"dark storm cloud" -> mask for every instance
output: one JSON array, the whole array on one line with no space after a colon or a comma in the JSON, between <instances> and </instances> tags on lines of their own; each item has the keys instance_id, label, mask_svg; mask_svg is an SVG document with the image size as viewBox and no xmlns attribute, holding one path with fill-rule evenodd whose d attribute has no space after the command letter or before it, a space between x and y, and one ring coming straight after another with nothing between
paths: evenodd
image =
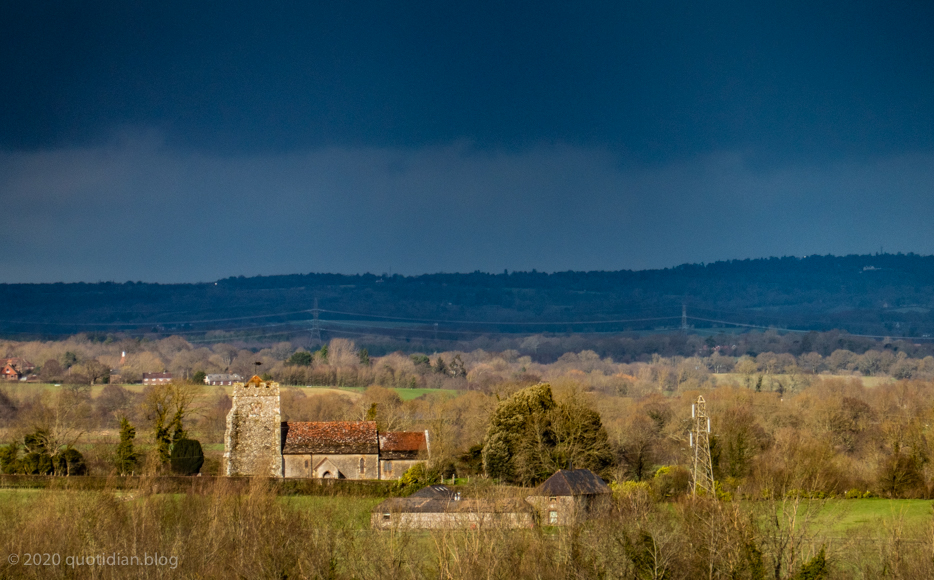
<instances>
[{"instance_id":1,"label":"dark storm cloud","mask_svg":"<svg viewBox=\"0 0 934 580\"><path fill-rule=\"evenodd\" d=\"M934 155L892 157L869 164L837 163L818 170L806 165L766 171L751 168L739 154L718 154L651 168L627 168L605 151L564 146L535 148L518 153L484 151L465 144L419 149L335 148L275 155L225 156L174 152L150 137L102 147L0 155L0 187L19 218L0 231L0 243L6 250L3 281L108 280L203 281L231 275L307 272L399 272L601 269L663 267L677 263L786 254L873 252L883 245L887 251L934 252L934 232L926 225L934 206Z\"/></svg>"},{"instance_id":2,"label":"dark storm cloud","mask_svg":"<svg viewBox=\"0 0 934 580\"><path fill-rule=\"evenodd\" d=\"M0 87L0 139L9 148L83 144L108 135L115 125L159 127L172 145L230 152L303 149L327 146L418 147L467 139L483 147L524 147L549 142L604 146L645 161L660 161L723 150L744 150L769 164L789 159L929 150L934 142L933 6L930 2L718 3L646 2L297 3L286 7L253 3L69 2L52 3L10 2L0 8L3 83Z\"/></svg>"},{"instance_id":3,"label":"dark storm cloud","mask_svg":"<svg viewBox=\"0 0 934 580\"><path fill-rule=\"evenodd\" d=\"M634 2L310 3L271 7L254 3L81 2L4 2L0 7L0 197L5 213L1 281L113 280L208 280L238 274L309 272L406 272L645 268L737 257L888 250L934 253L934 234L925 219L934 207L934 5L927 2L721 3Z\"/></svg>"}]
</instances>

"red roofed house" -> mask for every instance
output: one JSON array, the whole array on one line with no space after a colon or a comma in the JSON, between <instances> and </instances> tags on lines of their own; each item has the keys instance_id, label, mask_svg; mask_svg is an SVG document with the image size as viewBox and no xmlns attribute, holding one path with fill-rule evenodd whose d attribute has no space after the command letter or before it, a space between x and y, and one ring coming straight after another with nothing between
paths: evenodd
<instances>
[{"instance_id":1,"label":"red roofed house","mask_svg":"<svg viewBox=\"0 0 934 580\"><path fill-rule=\"evenodd\" d=\"M8 380L17 381L35 369L35 365L24 359L17 356L12 358L0 359L0 380Z\"/></svg>"},{"instance_id":2,"label":"red roofed house","mask_svg":"<svg viewBox=\"0 0 934 580\"><path fill-rule=\"evenodd\" d=\"M428 432L378 432L376 421L294 422L281 422L279 387L277 383L264 381L255 375L249 382L234 384L233 405L228 415L224 455L227 475L249 475L266 474L289 478L378 479L397 479L413 464L427 456L429 449ZM279 425L278 433L272 433L273 425Z\"/></svg>"}]
</instances>

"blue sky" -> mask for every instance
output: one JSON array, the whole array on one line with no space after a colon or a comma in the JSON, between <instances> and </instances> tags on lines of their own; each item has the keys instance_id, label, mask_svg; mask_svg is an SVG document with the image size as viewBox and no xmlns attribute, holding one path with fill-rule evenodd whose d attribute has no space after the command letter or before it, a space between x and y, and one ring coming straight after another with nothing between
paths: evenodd
<instances>
[{"instance_id":1,"label":"blue sky","mask_svg":"<svg viewBox=\"0 0 934 580\"><path fill-rule=\"evenodd\" d=\"M731 258L886 251L934 252L934 35L934 6L929 3L837 2L769 5L744 2L681 3L653 2L294 3L269 7L252 3L52 2L2 4L0 20L0 195L7 226L0 230L0 282L128 280L205 281L227 276L320 271L351 273L654 268Z\"/></svg>"}]
</instances>

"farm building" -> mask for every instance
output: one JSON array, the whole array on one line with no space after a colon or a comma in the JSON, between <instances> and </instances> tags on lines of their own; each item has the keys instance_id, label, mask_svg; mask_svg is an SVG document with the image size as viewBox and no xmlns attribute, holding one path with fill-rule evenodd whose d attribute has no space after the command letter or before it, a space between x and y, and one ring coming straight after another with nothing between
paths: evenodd
<instances>
[{"instance_id":1,"label":"farm building","mask_svg":"<svg viewBox=\"0 0 934 580\"><path fill-rule=\"evenodd\" d=\"M420 529L441 529L490 527L511 528L531 527L537 523L544 525L567 525L584 518L592 517L609 507L611 491L604 481L587 469L560 470L539 486L525 500L502 498L494 500L476 499L461 499L460 493L444 485L430 485L405 498L391 498L377 505L371 512L371 527L375 529L401 528Z\"/></svg>"},{"instance_id":2,"label":"farm building","mask_svg":"<svg viewBox=\"0 0 934 580\"><path fill-rule=\"evenodd\" d=\"M526 501L537 510L541 523L547 525L567 525L581 518L585 518L606 508L611 498L611 491L603 480L587 469L575 469L573 470L560 470L536 488Z\"/></svg>"},{"instance_id":3,"label":"farm building","mask_svg":"<svg viewBox=\"0 0 934 580\"><path fill-rule=\"evenodd\" d=\"M281 422L279 384L254 376L247 383L234 383L233 404L227 418L227 428L225 436L225 474L230 475L263 475L290 478L379 479L397 479L415 462L426 459L430 452L428 432L379 432L374 421L298 422Z\"/></svg>"}]
</instances>

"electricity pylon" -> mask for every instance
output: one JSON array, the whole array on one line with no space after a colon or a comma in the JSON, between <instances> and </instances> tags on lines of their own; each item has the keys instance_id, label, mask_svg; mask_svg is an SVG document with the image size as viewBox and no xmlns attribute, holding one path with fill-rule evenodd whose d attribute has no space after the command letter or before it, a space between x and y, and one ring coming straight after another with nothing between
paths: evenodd
<instances>
[{"instance_id":1,"label":"electricity pylon","mask_svg":"<svg viewBox=\"0 0 934 580\"><path fill-rule=\"evenodd\" d=\"M692 412L693 426L690 435L690 444L694 451L692 479L693 486L691 494L696 495L698 490L702 490L712 497L716 497L709 443L710 420L707 414L705 401L703 397L699 396L695 404L692 404Z\"/></svg>"},{"instance_id":2,"label":"electricity pylon","mask_svg":"<svg viewBox=\"0 0 934 580\"><path fill-rule=\"evenodd\" d=\"M319 314L318 301L317 296L314 300L314 309L312 310L313 316L313 324L311 332L311 336L312 340L316 343L321 343L322 341L320 324L319 319Z\"/></svg>"}]
</instances>

